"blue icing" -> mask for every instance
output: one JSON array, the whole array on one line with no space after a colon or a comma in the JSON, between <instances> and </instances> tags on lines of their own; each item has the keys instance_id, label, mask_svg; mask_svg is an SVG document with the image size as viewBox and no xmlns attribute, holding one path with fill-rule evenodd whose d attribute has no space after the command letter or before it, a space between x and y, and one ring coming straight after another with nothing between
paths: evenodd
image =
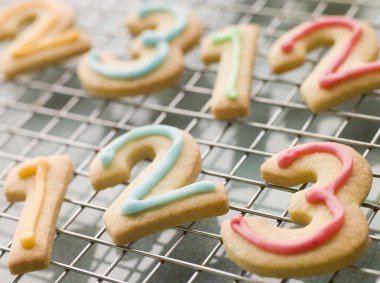
<instances>
[{"instance_id":1,"label":"blue icing","mask_svg":"<svg viewBox=\"0 0 380 283\"><path fill-rule=\"evenodd\" d=\"M165 32L158 32L154 30L146 30L141 35L141 39L144 45L157 48L156 54L146 62L142 62L140 66L136 66L127 70L110 66L107 66L101 62L99 52L95 51L90 52L88 60L91 68L96 72L104 76L119 79L133 79L141 77L150 73L157 69L165 60L168 56L169 52L169 42L179 35L187 27L187 21L186 12L181 8L168 4L162 3L160 4L148 4L141 8L138 12L139 17L142 18L147 16L152 13L159 12L168 12L174 15L175 19L176 19L171 29Z\"/></svg>"},{"instance_id":2,"label":"blue icing","mask_svg":"<svg viewBox=\"0 0 380 283\"><path fill-rule=\"evenodd\" d=\"M140 9L138 12L139 16L142 18L152 13L159 12L168 12L172 14L176 19L173 25L172 29L165 32L160 33L154 30L150 30L143 32L142 37L143 43L149 45L153 45L157 44L161 40L170 41L179 35L180 35L187 25L187 21L186 12L182 9L171 4L159 3L161 4L149 4L142 7Z\"/></svg>"},{"instance_id":3,"label":"blue icing","mask_svg":"<svg viewBox=\"0 0 380 283\"><path fill-rule=\"evenodd\" d=\"M201 181L166 193L161 195L155 196L147 199L139 200L128 198L124 203L122 209L122 213L127 215L130 214L134 214L150 208L166 204L172 202L176 200L185 198L194 194L203 193L207 193L213 191L215 188L215 183L207 181Z\"/></svg>"},{"instance_id":4,"label":"blue icing","mask_svg":"<svg viewBox=\"0 0 380 283\"><path fill-rule=\"evenodd\" d=\"M140 200L150 192L169 172L173 167L181 153L183 145L183 137L180 131L176 128L164 125L148 126L135 129L117 138L103 149L100 153L100 160L104 168L109 167L115 157L116 153L128 143L144 137L157 135L168 138L173 142L165 156L148 177L129 195L122 208L122 213L127 215L136 213L146 209L161 205L174 201L178 199L185 198L193 194L210 192L215 189L215 183L204 181L196 183L190 185L161 195L146 199Z\"/></svg>"},{"instance_id":5,"label":"blue icing","mask_svg":"<svg viewBox=\"0 0 380 283\"><path fill-rule=\"evenodd\" d=\"M120 79L133 79L141 77L153 71L159 67L165 60L168 55L169 51L169 44L165 41L161 41L158 45L156 54L146 62L142 62L140 65L130 69L123 69L105 65L100 61L99 52L95 51L91 51L89 55L89 63L91 68L96 72L102 75L109 77Z\"/></svg>"}]
</instances>

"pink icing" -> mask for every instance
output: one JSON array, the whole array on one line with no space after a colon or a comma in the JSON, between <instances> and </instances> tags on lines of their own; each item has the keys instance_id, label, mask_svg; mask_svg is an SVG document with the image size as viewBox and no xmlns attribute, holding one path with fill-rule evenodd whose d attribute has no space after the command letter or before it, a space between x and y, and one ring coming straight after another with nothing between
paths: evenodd
<instances>
[{"instance_id":1,"label":"pink icing","mask_svg":"<svg viewBox=\"0 0 380 283\"><path fill-rule=\"evenodd\" d=\"M311 23L285 40L281 47L283 52L288 53L292 51L294 46L298 40L322 28L329 27L340 27L347 28L352 30L352 35L347 44L339 55L335 58L323 77L320 78L319 85L323 88L328 88L345 80L371 72L380 71L380 62L378 61L354 68L338 72L337 72L339 68L344 62L350 54L350 53L360 38L362 31L362 29L359 23L351 19L340 16L330 16L319 19Z\"/></svg>"},{"instance_id":2,"label":"pink icing","mask_svg":"<svg viewBox=\"0 0 380 283\"><path fill-rule=\"evenodd\" d=\"M352 173L353 167L352 156L348 149L341 145L335 143L327 142L326 143L308 144L293 148L281 154L278 159L278 164L280 168L285 168L291 165L293 161L304 155L320 152L329 153L334 155L339 158L343 165L339 173L330 184L321 188L314 188L308 191L305 195L307 202L313 204L313 203L324 202L331 212L333 217L332 221L314 233L299 239L286 242L269 239L262 235L258 234L249 227L246 222L241 216L235 217L231 220L230 224L233 230L249 242L267 251L283 254L294 254L315 248L326 242L338 232L344 223L344 209L340 201L335 195L338 189L345 183Z\"/></svg>"}]
</instances>

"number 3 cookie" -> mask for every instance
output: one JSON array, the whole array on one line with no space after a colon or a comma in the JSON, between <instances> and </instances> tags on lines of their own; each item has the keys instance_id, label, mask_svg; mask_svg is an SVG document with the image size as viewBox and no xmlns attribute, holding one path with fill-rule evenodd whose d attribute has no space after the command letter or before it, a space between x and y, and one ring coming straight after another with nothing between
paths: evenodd
<instances>
[{"instance_id":1,"label":"number 3 cookie","mask_svg":"<svg viewBox=\"0 0 380 283\"><path fill-rule=\"evenodd\" d=\"M9 256L8 266L12 274L19 274L42 269L47 268L50 262L54 235L58 214L66 192L68 184L72 178L73 166L69 156L57 156L39 157L21 164L11 171L7 177L4 187L5 194L8 201L15 202L26 200L25 206L22 212L12 243Z\"/></svg>"},{"instance_id":2,"label":"number 3 cookie","mask_svg":"<svg viewBox=\"0 0 380 283\"><path fill-rule=\"evenodd\" d=\"M133 166L139 161L153 156L153 162L142 172L136 177L107 210L104 217L106 228L115 244L121 245L166 228L204 218L211 217L227 213L229 208L228 201L223 184L205 181L194 183L200 171L201 163L200 154L195 140L187 133L176 128L162 125L137 128L117 138L104 148L95 158L90 168L90 179L94 189L99 190L122 183L128 179Z\"/></svg>"},{"instance_id":3,"label":"number 3 cookie","mask_svg":"<svg viewBox=\"0 0 380 283\"><path fill-rule=\"evenodd\" d=\"M202 33L202 27L198 18L192 10L172 4L163 4L147 4L139 9L137 13L127 18L127 25L132 35L140 35L132 42L131 49L132 60L128 61L118 60L114 56L93 51L83 57L78 67L78 72L82 85L93 94L98 96L111 97L136 95L163 89L171 85L181 76L183 69L183 54L197 43Z\"/></svg>"},{"instance_id":4,"label":"number 3 cookie","mask_svg":"<svg viewBox=\"0 0 380 283\"><path fill-rule=\"evenodd\" d=\"M378 53L376 32L370 26L363 22L339 16L330 16L318 19L312 22L303 24L293 29L282 36L275 42L269 53L269 62L273 71L279 73L293 69L303 64L307 51L322 45L334 45L331 49L318 64L312 72L301 85L301 92L305 102L313 112L320 112L337 105L349 99L374 89L380 87L380 61L375 61Z\"/></svg>"},{"instance_id":5,"label":"number 3 cookie","mask_svg":"<svg viewBox=\"0 0 380 283\"><path fill-rule=\"evenodd\" d=\"M84 52L88 50L90 46L89 38L73 26L74 19L73 12L67 5L56 1L38 0L31 0L31 1L20 3L10 7L0 12L0 40L16 37L6 49L1 51L0 60L0 67L7 78L11 78L21 73L51 64ZM27 28L24 27L25 23L29 23Z\"/></svg>"},{"instance_id":6,"label":"number 3 cookie","mask_svg":"<svg viewBox=\"0 0 380 283\"><path fill-rule=\"evenodd\" d=\"M355 261L366 251L369 243L368 224L360 209L360 205L367 196L371 188L372 180L372 174L371 167L363 157L351 148L340 144L326 142L326 143L307 144L295 147L271 158L262 165L261 172L263 179L270 183L285 186L292 186L307 182L317 182L311 187L293 194L288 211L293 223L307 225L303 228L287 229L275 227L263 220L253 217L236 217L222 224L222 237L229 257L244 269L264 276L289 277L311 276L335 271Z\"/></svg>"}]
</instances>

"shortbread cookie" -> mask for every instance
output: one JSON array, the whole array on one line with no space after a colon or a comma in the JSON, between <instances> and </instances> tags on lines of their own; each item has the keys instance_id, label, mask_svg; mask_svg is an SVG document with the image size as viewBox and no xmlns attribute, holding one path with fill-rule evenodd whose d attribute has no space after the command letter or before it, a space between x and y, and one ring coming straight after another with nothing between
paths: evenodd
<instances>
[{"instance_id":1,"label":"shortbread cookie","mask_svg":"<svg viewBox=\"0 0 380 283\"><path fill-rule=\"evenodd\" d=\"M380 87L380 62L376 60L378 52L376 31L366 23L340 16L328 16L301 25L287 32L276 41L269 52L269 63L274 72L281 73L295 68L303 64L308 51L322 45L333 45L330 51L322 58L309 76L301 83L301 92L308 107L314 112L320 112L337 105L349 99L374 89Z\"/></svg>"},{"instance_id":2,"label":"shortbread cookie","mask_svg":"<svg viewBox=\"0 0 380 283\"><path fill-rule=\"evenodd\" d=\"M360 209L360 205L366 198L371 188L372 180L372 174L371 167L364 158L350 147L335 143L327 142L301 145L285 151L267 160L261 167L262 178L267 182L283 186L292 186L307 182L317 182L311 187L297 192L292 197L288 211L292 222L306 226L299 228L290 229L275 227L262 219L251 217L236 217L222 224L222 237L229 257L242 268L259 275L275 277L293 277L317 275L335 271L352 263L360 257L366 250L369 243L368 224Z\"/></svg>"},{"instance_id":3,"label":"shortbread cookie","mask_svg":"<svg viewBox=\"0 0 380 283\"><path fill-rule=\"evenodd\" d=\"M212 96L211 105L211 109L213 114L216 119L232 119L248 115L250 108L250 100L252 76L252 72L255 60L256 48L257 42L259 35L259 26L252 24L245 25L231 26L209 36L203 41L201 51L203 61L207 64L220 61L217 77Z\"/></svg>"},{"instance_id":4,"label":"shortbread cookie","mask_svg":"<svg viewBox=\"0 0 380 283\"><path fill-rule=\"evenodd\" d=\"M204 218L211 217L227 213L229 208L228 201L223 184L206 181L194 183L201 169L201 160L199 150L195 141L189 134L176 128L162 125L148 126L135 129L117 138L104 148L95 158L90 167L90 179L93 186L96 190L101 190L121 183L127 180L134 165L139 161L150 157L154 158L153 162L133 180L115 201L107 210L104 217L106 228L115 244L122 245L166 228Z\"/></svg>"},{"instance_id":5,"label":"shortbread cookie","mask_svg":"<svg viewBox=\"0 0 380 283\"><path fill-rule=\"evenodd\" d=\"M141 7L137 13L130 15L127 19L127 25L131 33L138 37L132 42L131 49L132 60L126 61L117 59L112 55L93 51L82 58L78 67L78 72L82 85L91 93L98 96L111 97L128 96L142 94L163 89L171 85L181 76L183 69L183 54L197 43L202 33L202 27L198 18L192 10L173 4L147 4Z\"/></svg>"},{"instance_id":6,"label":"shortbread cookie","mask_svg":"<svg viewBox=\"0 0 380 283\"><path fill-rule=\"evenodd\" d=\"M10 79L16 75L51 64L84 52L88 50L90 46L90 42L88 37L74 26L74 17L73 12L70 7L60 1L46 0L31 0L23 3L16 4L0 12L0 40L10 38L14 38L8 47L1 51L0 58L0 67L6 77ZM31 21L26 29L25 23Z\"/></svg>"},{"instance_id":7,"label":"shortbread cookie","mask_svg":"<svg viewBox=\"0 0 380 283\"><path fill-rule=\"evenodd\" d=\"M4 189L7 200L11 202L26 201L13 239L8 262L9 269L12 274L19 274L47 268L50 262L54 235L58 214L66 192L68 184L72 178L73 170L73 166L69 156L59 155L46 157L38 157L30 161L25 162L13 169L9 174L5 182Z\"/></svg>"}]
</instances>

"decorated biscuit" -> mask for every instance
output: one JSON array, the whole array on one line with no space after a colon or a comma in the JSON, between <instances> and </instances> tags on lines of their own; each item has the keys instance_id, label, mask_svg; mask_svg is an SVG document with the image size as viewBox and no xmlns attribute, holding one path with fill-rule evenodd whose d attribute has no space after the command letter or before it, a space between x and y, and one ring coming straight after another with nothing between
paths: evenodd
<instances>
[{"instance_id":1,"label":"decorated biscuit","mask_svg":"<svg viewBox=\"0 0 380 283\"><path fill-rule=\"evenodd\" d=\"M62 155L54 155L56 156L38 157L30 161L25 162L13 169L6 178L4 189L7 200L11 202L26 201L11 246L8 263L9 269L12 274L19 274L42 269L47 268L50 262L55 229L59 211L73 173L73 166L70 157Z\"/></svg>"},{"instance_id":2,"label":"decorated biscuit","mask_svg":"<svg viewBox=\"0 0 380 283\"><path fill-rule=\"evenodd\" d=\"M224 29L209 36L203 41L201 51L203 61L207 64L220 61L219 69L212 96L211 105L211 109L213 114L216 119L232 119L248 115L250 108L250 100L252 76L252 72L255 60L256 47L259 34L259 26L252 24L245 25L231 26Z\"/></svg>"},{"instance_id":3,"label":"decorated biscuit","mask_svg":"<svg viewBox=\"0 0 380 283\"><path fill-rule=\"evenodd\" d=\"M127 26L132 34L137 36L131 45L131 50L132 59L128 61L116 59L112 54L99 53L96 49L83 57L78 67L78 72L82 85L94 95L106 97L114 97L136 95L163 89L171 85L181 76L183 69L183 54L197 43L202 33L202 27L198 18L192 10L173 4L147 4L141 7L137 13L130 15L127 19Z\"/></svg>"},{"instance_id":4,"label":"decorated biscuit","mask_svg":"<svg viewBox=\"0 0 380 283\"><path fill-rule=\"evenodd\" d=\"M74 26L74 17L73 12L70 7L65 4L58 1L46 0L31 0L29 1L16 4L0 12L0 40L13 38L12 42L0 53L0 67L6 77L11 78L16 75L54 63L84 52L88 50L90 46L89 38ZM29 23L26 29L25 23Z\"/></svg>"},{"instance_id":5,"label":"decorated biscuit","mask_svg":"<svg viewBox=\"0 0 380 283\"><path fill-rule=\"evenodd\" d=\"M253 217L244 217L238 216L222 224L222 235L228 256L243 269L265 276L278 277L296 277L317 275L335 271L352 263L366 251L369 243L368 225L365 217L360 210L360 206L370 191L372 182L372 174L371 167L364 158L350 147L335 143L326 142L301 145L285 151L267 160L261 167L262 178L267 182L283 186L292 186L307 182L317 182L311 187L297 192L292 197L288 211L292 222L305 226L301 228L290 229L275 227L261 219Z\"/></svg>"},{"instance_id":6,"label":"decorated biscuit","mask_svg":"<svg viewBox=\"0 0 380 283\"><path fill-rule=\"evenodd\" d=\"M138 161L148 158L153 158L153 162L130 183L105 213L104 219L107 230L115 244L122 245L166 228L204 218L211 217L227 213L229 208L228 201L223 184L206 181L195 182L200 171L201 161L199 150L195 141L189 134L176 128L163 125L147 126L135 129L117 138L99 152L92 163L90 169L90 179L93 186L96 190L101 190L121 183L128 180L132 168Z\"/></svg>"},{"instance_id":7,"label":"decorated biscuit","mask_svg":"<svg viewBox=\"0 0 380 283\"><path fill-rule=\"evenodd\" d=\"M366 92L380 87L380 62L376 60L378 53L378 46L376 33L374 29L364 22L340 16L326 16L299 26L286 33L277 40L272 47L269 54L269 63L274 72L281 73L295 68L303 64L308 51L322 45L333 45L331 49L318 63L312 72L301 84L301 92L308 107L314 112L320 112Z\"/></svg>"}]
</instances>

